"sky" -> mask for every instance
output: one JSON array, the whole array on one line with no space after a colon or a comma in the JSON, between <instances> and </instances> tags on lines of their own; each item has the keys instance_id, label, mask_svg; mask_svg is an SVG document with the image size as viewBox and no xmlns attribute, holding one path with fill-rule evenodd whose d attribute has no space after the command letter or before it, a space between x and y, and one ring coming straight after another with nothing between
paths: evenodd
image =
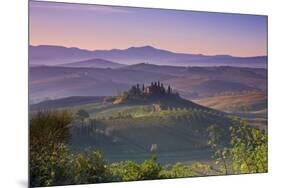
<instances>
[{"instance_id":1,"label":"sky","mask_svg":"<svg viewBox=\"0 0 281 188\"><path fill-rule=\"evenodd\" d=\"M30 35L29 37L31 45L56 45L68 47L77 47L83 49L95 50L100 49L104 50L111 49L125 49L131 47L145 46L149 45L157 48L169 50L174 52L211 55L229 55L242 57L267 55L267 16L233 14L216 13L158 9L118 7L95 5L76 4L47 2L40 2L30 1L29 29Z\"/></svg>"}]
</instances>

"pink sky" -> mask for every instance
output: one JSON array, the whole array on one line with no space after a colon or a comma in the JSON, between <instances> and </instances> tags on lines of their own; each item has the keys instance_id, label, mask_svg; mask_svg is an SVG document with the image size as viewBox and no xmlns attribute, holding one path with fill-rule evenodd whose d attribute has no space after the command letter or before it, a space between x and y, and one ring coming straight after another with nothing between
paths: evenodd
<instances>
[{"instance_id":1,"label":"pink sky","mask_svg":"<svg viewBox=\"0 0 281 188\"><path fill-rule=\"evenodd\" d=\"M35 45L40 45L44 44L53 45L59 45L69 47L76 47L93 50L100 49L112 49L114 48L123 49L134 46L139 46L150 45L158 48L165 49L176 52L180 52L211 55L226 54L236 56L254 56L267 55L267 17L261 16L211 13L184 11L180 11L153 9L146 9L89 5L70 4L43 2L30 2L30 44Z\"/></svg>"}]
</instances>

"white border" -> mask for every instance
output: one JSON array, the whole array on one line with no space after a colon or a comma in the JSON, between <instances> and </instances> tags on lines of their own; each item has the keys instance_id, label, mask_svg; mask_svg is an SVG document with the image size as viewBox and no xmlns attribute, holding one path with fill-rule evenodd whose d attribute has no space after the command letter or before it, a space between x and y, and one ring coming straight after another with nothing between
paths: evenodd
<instances>
[{"instance_id":1,"label":"white border","mask_svg":"<svg viewBox=\"0 0 281 188\"><path fill-rule=\"evenodd\" d=\"M277 187L273 185L279 185L281 152L279 145L281 136L280 113L280 81L281 66L280 53L281 49L280 44L281 27L280 20L280 6L278 6L278 0L171 0L110 0L64 0L70 2L116 5L177 9L194 10L217 12L223 12L240 13L269 15L269 112L269 173L265 174L211 177L148 181L124 183L113 183L75 186L76 187L99 187L103 188L107 187L111 188L120 187L124 188L155 187L167 188L176 187L209 187L223 188L251 187ZM0 30L1 51L0 94L0 115L1 119L0 132L0 187L27 187L27 125L27 89L28 85L27 78L27 55L28 17L27 0L7 0L1 2L0 21L1 25Z\"/></svg>"}]
</instances>

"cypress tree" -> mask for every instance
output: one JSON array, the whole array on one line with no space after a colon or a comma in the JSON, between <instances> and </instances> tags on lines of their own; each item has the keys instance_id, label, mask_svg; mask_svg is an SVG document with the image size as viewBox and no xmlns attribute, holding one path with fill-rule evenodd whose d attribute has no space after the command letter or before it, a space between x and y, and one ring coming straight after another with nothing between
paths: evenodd
<instances>
[{"instance_id":1,"label":"cypress tree","mask_svg":"<svg viewBox=\"0 0 281 188\"><path fill-rule=\"evenodd\" d=\"M168 94L171 94L171 88L169 84L168 89Z\"/></svg>"},{"instance_id":2,"label":"cypress tree","mask_svg":"<svg viewBox=\"0 0 281 188\"><path fill-rule=\"evenodd\" d=\"M165 94L165 89L163 83L161 83L161 93L164 94Z\"/></svg>"}]
</instances>

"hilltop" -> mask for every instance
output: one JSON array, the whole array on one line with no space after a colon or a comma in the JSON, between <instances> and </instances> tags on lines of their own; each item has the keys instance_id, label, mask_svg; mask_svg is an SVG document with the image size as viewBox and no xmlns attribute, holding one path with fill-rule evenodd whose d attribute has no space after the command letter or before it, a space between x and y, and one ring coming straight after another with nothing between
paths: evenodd
<instances>
[{"instance_id":1,"label":"hilltop","mask_svg":"<svg viewBox=\"0 0 281 188\"><path fill-rule=\"evenodd\" d=\"M111 108L115 109L116 108L126 106L154 105L158 105L159 109L165 110L175 108L185 108L207 110L222 113L217 110L212 109L195 103L189 100L181 98L180 94L169 85L165 87L164 84L159 81L155 81L148 85L142 84L137 84L132 86L127 90L116 96L74 96L63 98L48 100L43 101L32 105L30 107L32 111L50 109L57 109L70 108L74 107L77 108L80 106L96 103L102 104L107 110Z\"/></svg>"},{"instance_id":2,"label":"hilltop","mask_svg":"<svg viewBox=\"0 0 281 188\"><path fill-rule=\"evenodd\" d=\"M179 98L179 94L177 92L173 92L171 86L170 88L170 84L167 88L165 88L163 83L159 83L161 82L159 81L155 82L151 82L151 84L147 86L146 87L143 83L141 87L140 84L133 85L128 91L123 92L123 94L117 97L116 101L115 102L116 104L121 103L123 103L125 101L140 101L138 102L145 101L150 101L154 99L160 100L165 99L170 99L175 98L173 99Z\"/></svg>"},{"instance_id":3,"label":"hilltop","mask_svg":"<svg viewBox=\"0 0 281 188\"><path fill-rule=\"evenodd\" d=\"M138 104L136 105L145 104L158 104L160 109L177 108L193 108L211 110L206 107L197 104L191 101L181 98L179 93L175 90L175 92L169 84L166 88L163 83L159 81L155 81L148 85L142 84L137 84L132 86L129 90L124 92L120 95L114 98L113 103L114 104L131 104L129 105Z\"/></svg>"}]
</instances>

